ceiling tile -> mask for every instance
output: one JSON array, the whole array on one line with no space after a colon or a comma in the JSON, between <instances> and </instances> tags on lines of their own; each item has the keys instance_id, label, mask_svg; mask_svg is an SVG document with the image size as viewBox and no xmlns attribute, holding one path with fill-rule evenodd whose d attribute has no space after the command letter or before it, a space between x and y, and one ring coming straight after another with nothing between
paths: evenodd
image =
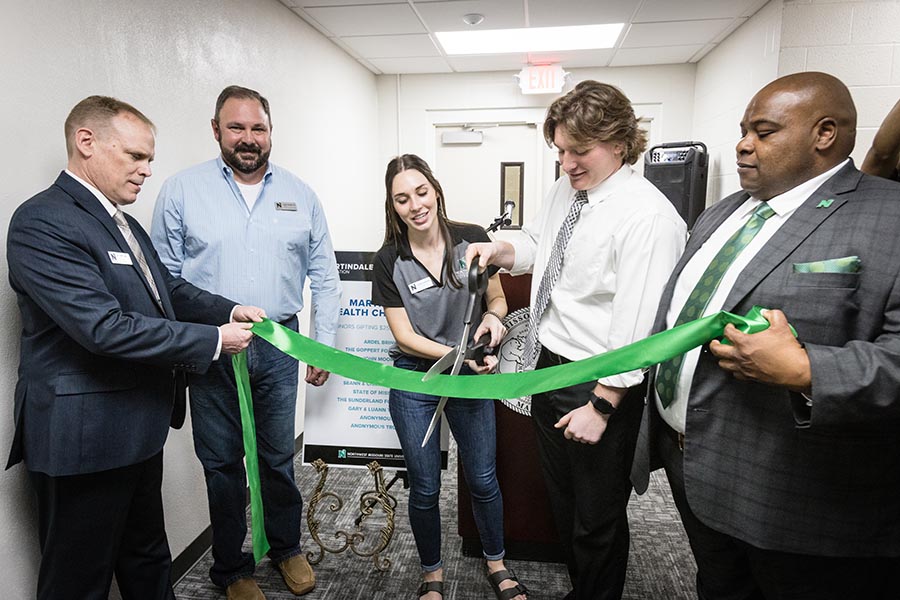
<instances>
[{"instance_id":1,"label":"ceiling tile","mask_svg":"<svg viewBox=\"0 0 900 600\"><path fill-rule=\"evenodd\" d=\"M397 0L280 0L285 4L292 7L309 8L327 6L367 5L376 4L386 4L397 3Z\"/></svg>"},{"instance_id":2,"label":"ceiling tile","mask_svg":"<svg viewBox=\"0 0 900 600\"><path fill-rule=\"evenodd\" d=\"M538 27L616 23L628 23L641 0L617 0L613 2L602 2L598 0L567 0L563 3L558 0L528 0L529 20L529 26Z\"/></svg>"},{"instance_id":3,"label":"ceiling tile","mask_svg":"<svg viewBox=\"0 0 900 600\"><path fill-rule=\"evenodd\" d=\"M409 35L358 36L346 36L339 39L360 56L366 58L430 57L441 56L428 34L411 34Z\"/></svg>"},{"instance_id":4,"label":"ceiling tile","mask_svg":"<svg viewBox=\"0 0 900 600\"><path fill-rule=\"evenodd\" d=\"M524 28L526 24L523 2L506 0L455 0L451 1L425 2L416 2L415 7L421 16L429 30L433 32L440 31L483 30L514 28ZM476 26L470 26L463 22L462 16L469 13L478 13L484 15L485 19L482 23Z\"/></svg>"},{"instance_id":5,"label":"ceiling tile","mask_svg":"<svg viewBox=\"0 0 900 600\"><path fill-rule=\"evenodd\" d=\"M374 73L411 73L485 71L517 71L525 64L560 64L565 68L696 62L766 4L767 0L563 0L395 0L279 0ZM445 57L432 33L438 31L488 30L505 28L542 27L612 22L626 22L620 49ZM464 24L461 16L473 12L483 14L486 20L474 28Z\"/></svg>"},{"instance_id":6,"label":"ceiling tile","mask_svg":"<svg viewBox=\"0 0 900 600\"><path fill-rule=\"evenodd\" d=\"M303 10L335 35L344 36L384 35L422 33L426 32L420 21L408 4L388 4L307 8Z\"/></svg>"},{"instance_id":7,"label":"ceiling tile","mask_svg":"<svg viewBox=\"0 0 900 600\"><path fill-rule=\"evenodd\" d=\"M368 61L383 73L388 74L439 73L449 73L453 71L444 59L440 58L434 58L424 57L422 58L387 58L369 59Z\"/></svg>"},{"instance_id":8,"label":"ceiling tile","mask_svg":"<svg viewBox=\"0 0 900 600\"><path fill-rule=\"evenodd\" d=\"M483 71L509 71L516 74L521 68L527 64L527 55L523 54L503 54L501 55L488 55L470 56L468 55L447 57L447 61L455 71L460 72Z\"/></svg>"},{"instance_id":9,"label":"ceiling tile","mask_svg":"<svg viewBox=\"0 0 900 600\"><path fill-rule=\"evenodd\" d=\"M605 67L614 54L614 49L600 49L598 50L585 50L571 51L530 53L528 57L530 64L561 64L563 68L590 67Z\"/></svg>"},{"instance_id":10,"label":"ceiling tile","mask_svg":"<svg viewBox=\"0 0 900 600\"><path fill-rule=\"evenodd\" d=\"M713 43L719 43L723 41L742 25L749 20L749 17L740 17L732 20L731 24L726 27L713 39Z\"/></svg>"},{"instance_id":11,"label":"ceiling tile","mask_svg":"<svg viewBox=\"0 0 900 600\"><path fill-rule=\"evenodd\" d=\"M383 73L376 67L365 59L357 59L360 64L373 73L378 75Z\"/></svg>"},{"instance_id":12,"label":"ceiling tile","mask_svg":"<svg viewBox=\"0 0 900 600\"><path fill-rule=\"evenodd\" d=\"M644 48L620 49L616 52L609 65L614 67L659 64L670 64L685 63L689 61L693 55L703 48L703 44L697 45Z\"/></svg>"},{"instance_id":13,"label":"ceiling tile","mask_svg":"<svg viewBox=\"0 0 900 600\"><path fill-rule=\"evenodd\" d=\"M753 16L768 0L681 0L677 2L670 0L645 0L634 18L635 23L671 21L706 20L710 19Z\"/></svg>"},{"instance_id":14,"label":"ceiling tile","mask_svg":"<svg viewBox=\"0 0 900 600\"><path fill-rule=\"evenodd\" d=\"M634 24L630 28L621 44L622 48L656 47L695 44L705 44L711 42L724 30L732 25L733 19L716 19L712 20Z\"/></svg>"}]
</instances>

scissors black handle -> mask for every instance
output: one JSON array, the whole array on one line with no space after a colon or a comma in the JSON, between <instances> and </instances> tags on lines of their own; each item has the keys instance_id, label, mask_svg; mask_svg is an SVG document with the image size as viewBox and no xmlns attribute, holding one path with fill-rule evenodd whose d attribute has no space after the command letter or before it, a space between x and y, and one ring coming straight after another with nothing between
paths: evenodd
<instances>
[{"instance_id":1,"label":"scissors black handle","mask_svg":"<svg viewBox=\"0 0 900 600\"><path fill-rule=\"evenodd\" d=\"M491 340L491 332L486 332L477 340L475 342L473 346L466 351L466 359L474 360L479 366L484 366L484 357L487 356L494 355L498 347L488 345Z\"/></svg>"},{"instance_id":2,"label":"scissors black handle","mask_svg":"<svg viewBox=\"0 0 900 600\"><path fill-rule=\"evenodd\" d=\"M474 259L468 271L468 290L469 294L464 323L469 325L472 321L474 316L476 302L486 289L488 280L487 271L479 272L478 261Z\"/></svg>"}]
</instances>

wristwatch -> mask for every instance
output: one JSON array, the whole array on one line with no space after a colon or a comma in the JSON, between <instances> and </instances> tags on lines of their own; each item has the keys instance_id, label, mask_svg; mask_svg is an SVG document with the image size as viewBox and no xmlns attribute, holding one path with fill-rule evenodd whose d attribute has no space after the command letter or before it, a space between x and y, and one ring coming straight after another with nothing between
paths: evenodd
<instances>
[{"instance_id":1,"label":"wristwatch","mask_svg":"<svg viewBox=\"0 0 900 600\"><path fill-rule=\"evenodd\" d=\"M594 409L601 414L610 416L615 413L616 409L609 401L602 397L596 395L595 393L591 392L590 397L590 401Z\"/></svg>"}]
</instances>

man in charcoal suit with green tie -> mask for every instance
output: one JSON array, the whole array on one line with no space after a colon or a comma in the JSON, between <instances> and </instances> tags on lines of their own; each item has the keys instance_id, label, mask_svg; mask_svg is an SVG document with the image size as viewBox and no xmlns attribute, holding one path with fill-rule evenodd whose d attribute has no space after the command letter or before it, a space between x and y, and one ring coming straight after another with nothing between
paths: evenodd
<instances>
[{"instance_id":1,"label":"man in charcoal suit with green tie","mask_svg":"<svg viewBox=\"0 0 900 600\"><path fill-rule=\"evenodd\" d=\"M788 598L795 599L900 598L896 573L900 563L900 279L900 185L860 173L848 157L855 144L856 111L848 89L838 79L823 73L798 73L775 80L753 96L741 121L741 138L736 147L738 172L743 190L718 202L700 217L664 293L653 331L659 331L720 310L744 314L754 305L768 307L769 330L749 336L727 326L727 343L713 342L655 368L631 475L637 491L646 491L650 469L664 467L698 565L698 596L703 599Z\"/></svg>"}]
</instances>

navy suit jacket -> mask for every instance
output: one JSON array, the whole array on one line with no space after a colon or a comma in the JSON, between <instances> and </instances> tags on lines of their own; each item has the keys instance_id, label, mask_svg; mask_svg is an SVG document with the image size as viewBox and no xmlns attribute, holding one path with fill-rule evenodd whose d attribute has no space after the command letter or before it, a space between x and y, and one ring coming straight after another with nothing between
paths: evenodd
<instances>
[{"instance_id":1,"label":"navy suit jacket","mask_svg":"<svg viewBox=\"0 0 900 600\"><path fill-rule=\"evenodd\" d=\"M7 468L23 460L29 470L56 476L90 473L138 463L161 451L170 426L183 419L183 372L206 372L216 350L218 335L216 325L227 322L235 303L204 291L170 275L157 256L146 233L136 220L128 217L131 229L140 243L162 298L158 305L134 256L130 262L112 259L132 252L114 221L92 192L63 172L53 185L18 207L9 225L7 254L10 284L16 293L22 320L20 360L15 396L15 434Z\"/></svg>"},{"instance_id":2,"label":"navy suit jacket","mask_svg":"<svg viewBox=\"0 0 900 600\"><path fill-rule=\"evenodd\" d=\"M683 461L686 494L693 513L708 526L761 548L822 556L900 556L900 233L900 184L860 173L851 162L816 190L765 245L738 278L723 307L727 311L744 315L753 305L782 309L808 351L812 373L812 408L807 407L803 397L784 388L737 380L719 366L707 346L702 350L689 393ZM749 197L744 191L720 201L702 213L662 297L654 330L663 330L675 284L686 263L720 225ZM631 477L639 493L646 491L650 469L658 465L653 454L654 428L663 426L653 400L646 407ZM860 272L813 273L795 271L794 264L858 255Z\"/></svg>"}]
</instances>

